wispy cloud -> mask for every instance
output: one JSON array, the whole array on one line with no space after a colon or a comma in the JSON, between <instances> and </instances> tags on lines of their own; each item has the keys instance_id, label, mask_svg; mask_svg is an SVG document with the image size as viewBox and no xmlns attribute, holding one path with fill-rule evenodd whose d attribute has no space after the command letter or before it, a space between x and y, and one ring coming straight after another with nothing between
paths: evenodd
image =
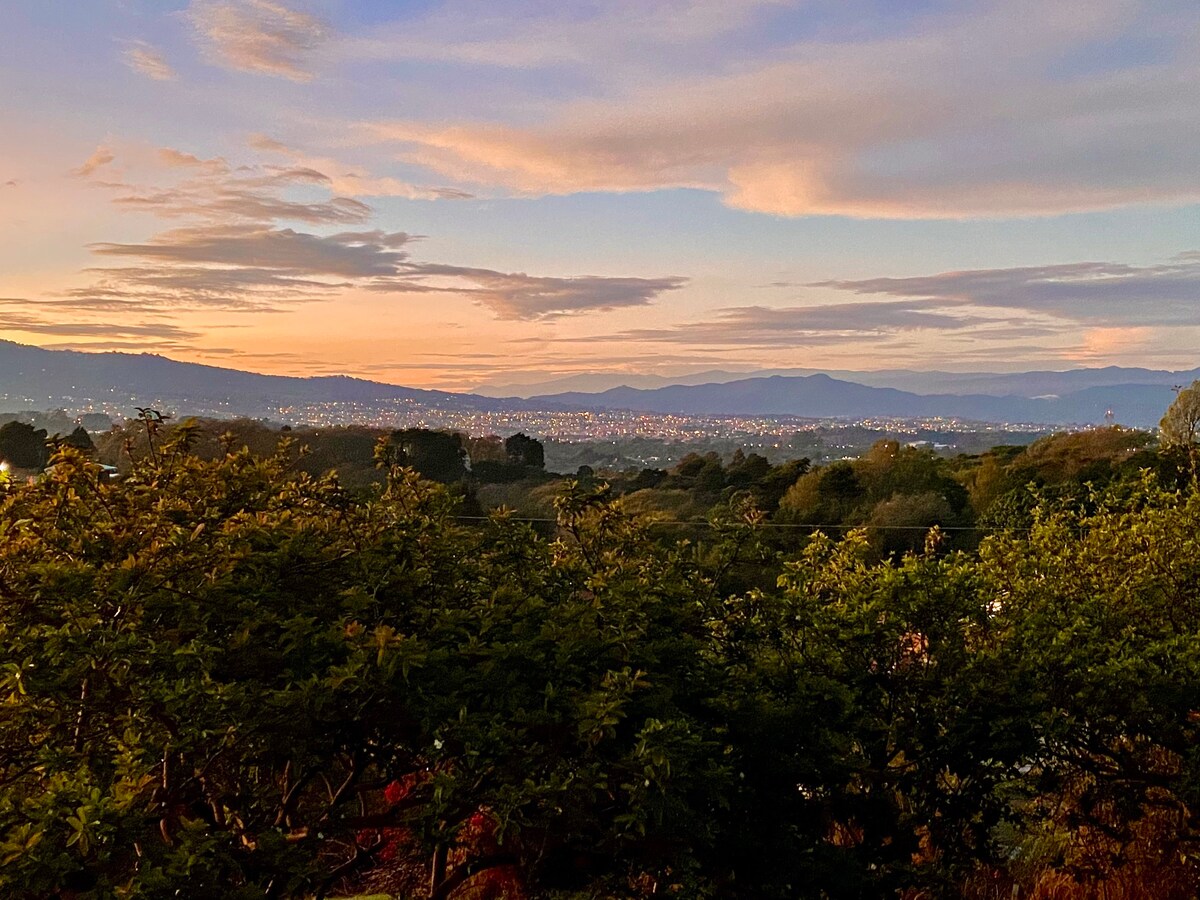
<instances>
[{"instance_id":1,"label":"wispy cloud","mask_svg":"<svg viewBox=\"0 0 1200 900\"><path fill-rule=\"evenodd\" d=\"M326 156L312 155L296 149L266 135L253 133L247 142L255 149L290 160L294 166L322 173L332 191L354 197L399 197L418 200L472 200L475 195L459 188L443 186L422 186L397 178L372 174L360 166L352 165Z\"/></svg>"},{"instance_id":2,"label":"wispy cloud","mask_svg":"<svg viewBox=\"0 0 1200 900\"><path fill-rule=\"evenodd\" d=\"M99 242L89 246L95 255L113 264L88 269L92 283L65 291L52 301L63 308L134 312L192 309L271 312L299 303L331 299L352 288L390 294L458 296L487 309L500 319L532 321L647 304L687 283L682 277L544 276L412 259L409 245L418 239L413 234L372 229L318 233L282 225L297 222L318 226L368 223L373 211L359 200L328 196L334 180L295 157L289 165L233 165L221 157L206 159L172 148L162 148L150 160L156 168L142 185L105 181L117 208L188 222L139 242ZM292 155L288 149L263 138L259 143L267 150ZM115 159L107 149L90 171Z\"/></svg>"},{"instance_id":3,"label":"wispy cloud","mask_svg":"<svg viewBox=\"0 0 1200 900\"><path fill-rule=\"evenodd\" d=\"M158 353L167 353L186 352L198 355L206 355L192 346L189 341L174 341L169 339L159 338L151 340L144 339L116 339L49 341L39 341L37 345L46 350L66 350L92 352L128 352L145 353L151 351Z\"/></svg>"},{"instance_id":4,"label":"wispy cloud","mask_svg":"<svg viewBox=\"0 0 1200 900\"><path fill-rule=\"evenodd\" d=\"M76 176L86 178L114 161L115 156L111 149L105 146L99 146L82 164L70 173Z\"/></svg>"},{"instance_id":5,"label":"wispy cloud","mask_svg":"<svg viewBox=\"0 0 1200 900\"><path fill-rule=\"evenodd\" d=\"M229 221L267 223L278 221L301 222L312 225L362 223L370 217L372 209L358 199L336 196L302 199L291 192L316 189L324 193L332 187L331 179L322 172L305 166L251 165L232 166L223 158L202 159L173 148L160 148L156 161L174 181L164 186L161 179L139 184L108 180L101 186L118 191L112 202L125 210L148 213L163 218L197 218L225 222ZM115 156L109 148L101 148L76 174L86 177L114 160Z\"/></svg>"},{"instance_id":6,"label":"wispy cloud","mask_svg":"<svg viewBox=\"0 0 1200 900\"><path fill-rule=\"evenodd\" d=\"M681 277L647 278L592 276L554 277L501 272L488 269L438 264L421 263L403 266L400 279L380 281L371 286L373 290L385 292L426 291L436 290L460 294L489 309L500 319L532 321L555 318L574 313L602 311L650 304L662 294L683 287L688 280Z\"/></svg>"},{"instance_id":7,"label":"wispy cloud","mask_svg":"<svg viewBox=\"0 0 1200 900\"><path fill-rule=\"evenodd\" d=\"M925 299L946 304L967 304L977 307L993 307L1052 315L1064 319L1098 325L1164 326L1169 325L1200 325L1200 261L1185 254L1165 265L1139 266L1107 262L1088 262L1054 265L947 272L919 277L826 281L813 286L829 287L858 294Z\"/></svg>"},{"instance_id":8,"label":"wispy cloud","mask_svg":"<svg viewBox=\"0 0 1200 900\"><path fill-rule=\"evenodd\" d=\"M407 253L399 249L412 239L409 234L376 232L340 233L324 237L292 230L245 226L198 226L168 231L145 243L104 243L92 245L92 251L101 256L129 257L166 263L230 265L298 275L322 275L356 278L394 275L400 263L407 259Z\"/></svg>"},{"instance_id":9,"label":"wispy cloud","mask_svg":"<svg viewBox=\"0 0 1200 900\"><path fill-rule=\"evenodd\" d=\"M75 307L131 314L148 311L179 311L189 308L217 309L234 312L271 312L291 304L332 298L352 284L288 276L269 269L222 266L186 266L167 264L155 266L131 266L89 269L86 273L95 279L89 286L67 290L64 300Z\"/></svg>"},{"instance_id":10,"label":"wispy cloud","mask_svg":"<svg viewBox=\"0 0 1200 900\"><path fill-rule=\"evenodd\" d=\"M147 43L140 41L135 41L123 52L122 57L126 65L135 72L157 81L170 81L176 79L176 73L160 51Z\"/></svg>"},{"instance_id":11,"label":"wispy cloud","mask_svg":"<svg viewBox=\"0 0 1200 900\"><path fill-rule=\"evenodd\" d=\"M97 256L130 261L135 264L88 269L92 284L65 292L64 302L87 308L134 311L198 309L271 312L297 303L331 299L354 285L375 278L393 276L409 255L400 248L412 238L404 233L349 232L323 236L260 225L229 225L211 224L168 230L143 243L105 243L91 246Z\"/></svg>"},{"instance_id":12,"label":"wispy cloud","mask_svg":"<svg viewBox=\"0 0 1200 900\"><path fill-rule=\"evenodd\" d=\"M565 64L588 65L598 60L627 62L633 58L649 64L666 55L694 53L697 46L720 39L747 26L765 12L790 5L792 0L610 0L601 4L568 0L548 4L537 0L508 0L502 5L489 0L451 0L432 9L425 15L378 27L370 33L344 39L340 53L355 60L429 60L508 69L552 66Z\"/></svg>"},{"instance_id":13,"label":"wispy cloud","mask_svg":"<svg viewBox=\"0 0 1200 900\"><path fill-rule=\"evenodd\" d=\"M1188 6L1163 7L1120 0L1096 0L1086 6L1019 0L1009 3L977 3L923 20L921 33L838 41L803 40L740 65L724 55L702 75L681 66L591 97L542 106L548 111L515 124L502 118L450 123L413 120L367 122L362 132L398 147L407 159L469 185L486 185L530 195L697 188L718 192L732 207L786 216L825 215L890 218L944 218L1037 215L1147 203L1180 204L1200 200L1200 185L1191 174L1200 168L1200 104L1186 87L1200 78L1200 64L1191 49L1200 33L1200 11ZM1164 49L1152 60L1108 60L1085 78L1071 75L1072 60L1132 34L1163 34Z\"/></svg>"},{"instance_id":14,"label":"wispy cloud","mask_svg":"<svg viewBox=\"0 0 1200 900\"><path fill-rule=\"evenodd\" d=\"M297 221L313 224L361 223L369 218L372 209L360 201L338 197L318 202L300 202L245 189L226 188L205 194L181 190L158 191L128 194L114 198L113 202L132 211L143 211L170 218L203 215L207 217L229 217L250 221Z\"/></svg>"},{"instance_id":15,"label":"wispy cloud","mask_svg":"<svg viewBox=\"0 0 1200 900\"><path fill-rule=\"evenodd\" d=\"M687 280L679 277L655 278L593 276L555 277L502 272L481 268L411 261L406 247L414 238L406 233L345 232L324 236L284 229L248 225L240 226L198 226L169 230L144 243L98 243L91 248L98 256L136 260L138 265L92 269L94 284L68 293L80 303L129 303L144 308L177 308L184 305L232 310L268 310L281 304L326 299L354 286L378 293L458 295L485 307L502 319L534 321L574 314L649 304L662 294L682 287Z\"/></svg>"},{"instance_id":16,"label":"wispy cloud","mask_svg":"<svg viewBox=\"0 0 1200 900\"><path fill-rule=\"evenodd\" d=\"M35 314L3 311L0 315L0 330L61 337L103 337L181 340L199 337L198 333L184 329L168 322L139 322L135 323L104 321L58 321ZM40 305L33 301L19 301L23 307L35 309Z\"/></svg>"},{"instance_id":17,"label":"wispy cloud","mask_svg":"<svg viewBox=\"0 0 1200 900\"><path fill-rule=\"evenodd\" d=\"M214 61L236 70L277 76L296 81L309 81L313 76L310 66L314 52L331 34L331 28L317 17L291 9L275 0L193 0L187 11L187 16L203 48Z\"/></svg>"},{"instance_id":18,"label":"wispy cloud","mask_svg":"<svg viewBox=\"0 0 1200 900\"><path fill-rule=\"evenodd\" d=\"M681 344L708 347L755 347L759 348L813 346L861 342L912 331L932 331L947 332L969 330L976 332L1008 321L949 310L941 300L913 300L851 303L782 307L752 306L730 307L718 310L712 319L684 323L670 327L631 329L603 337L610 340Z\"/></svg>"}]
</instances>

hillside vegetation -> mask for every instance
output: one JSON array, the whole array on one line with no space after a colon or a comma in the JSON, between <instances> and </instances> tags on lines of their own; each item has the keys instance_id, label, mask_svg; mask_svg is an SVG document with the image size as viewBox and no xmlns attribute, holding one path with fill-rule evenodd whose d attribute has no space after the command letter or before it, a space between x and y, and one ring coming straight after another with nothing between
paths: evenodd
<instances>
[{"instance_id":1,"label":"hillside vegetation","mask_svg":"<svg viewBox=\"0 0 1200 900\"><path fill-rule=\"evenodd\" d=\"M120 480L110 480L77 448L62 445L41 480L4 486L0 510L0 894L13 897L320 897L372 892L410 898L795 897L1193 897L1200 886L1196 808L1200 797L1200 501L1190 444L1151 450L1126 431L1073 436L1009 454L949 462L887 444L860 461L810 471L701 458L619 490L587 474L560 487L550 528L499 513L482 522L462 516L462 499L409 467L424 437L380 445L381 485L349 488L334 474L310 475L293 445L263 455L229 444L206 449L195 425L154 434ZM707 526L676 534L628 511L642 491L716 499ZM992 522L981 532L925 529L927 511ZM771 528L771 515L834 521L837 532ZM880 520L912 520L920 541L889 543ZM536 468L536 449L517 441L503 465ZM865 515L868 529L841 530Z\"/></svg>"}]
</instances>

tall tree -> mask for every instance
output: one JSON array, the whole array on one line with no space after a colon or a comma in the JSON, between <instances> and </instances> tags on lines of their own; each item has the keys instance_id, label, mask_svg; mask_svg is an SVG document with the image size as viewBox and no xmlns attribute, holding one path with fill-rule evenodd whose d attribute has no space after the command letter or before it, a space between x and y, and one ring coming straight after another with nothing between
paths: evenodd
<instances>
[{"instance_id":1,"label":"tall tree","mask_svg":"<svg viewBox=\"0 0 1200 900\"><path fill-rule=\"evenodd\" d=\"M1181 446L1190 447L1195 444L1200 433L1200 380L1196 380L1188 387L1181 389L1160 422L1160 431L1163 443L1169 446Z\"/></svg>"}]
</instances>

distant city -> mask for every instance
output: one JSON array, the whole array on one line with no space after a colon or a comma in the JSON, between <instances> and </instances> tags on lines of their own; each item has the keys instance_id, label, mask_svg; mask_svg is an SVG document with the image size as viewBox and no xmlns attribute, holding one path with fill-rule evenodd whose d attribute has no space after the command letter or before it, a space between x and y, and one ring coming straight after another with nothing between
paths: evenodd
<instances>
[{"instance_id":1,"label":"distant city","mask_svg":"<svg viewBox=\"0 0 1200 900\"><path fill-rule=\"evenodd\" d=\"M976 453L1000 444L1025 444L1052 431L1075 430L1115 423L1151 429L1172 398L1171 381L1188 383L1192 374L1146 370L1092 369L953 378L944 373L854 373L752 376L704 383L506 398L413 389L350 378L289 378L176 362L156 355L52 351L0 342L0 414L36 422L53 434L73 421L95 433L135 415L137 407L151 407L176 418L254 419L276 428L318 429L358 426L380 429L424 428L505 437L522 432L547 442L547 465L563 472L582 464L615 468L667 465L692 451L757 452L775 461L802 456L816 461L855 456L882 436L946 453Z\"/></svg>"}]
</instances>

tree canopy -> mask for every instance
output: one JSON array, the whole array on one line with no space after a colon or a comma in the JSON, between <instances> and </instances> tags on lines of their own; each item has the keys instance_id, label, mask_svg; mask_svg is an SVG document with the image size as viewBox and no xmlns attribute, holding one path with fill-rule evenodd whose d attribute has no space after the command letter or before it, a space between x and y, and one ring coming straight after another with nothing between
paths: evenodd
<instances>
[{"instance_id":1,"label":"tree canopy","mask_svg":"<svg viewBox=\"0 0 1200 900\"><path fill-rule=\"evenodd\" d=\"M1181 445L1189 447L1195 444L1200 433L1200 381L1194 381L1190 386L1180 389L1175 399L1164 415L1160 423L1160 431L1163 442L1169 445Z\"/></svg>"},{"instance_id":2,"label":"tree canopy","mask_svg":"<svg viewBox=\"0 0 1200 900\"><path fill-rule=\"evenodd\" d=\"M40 482L0 487L0 894L17 898L314 897L380 890L400 897L694 897L1033 896L1074 883L1083 897L1102 884L1143 897L1192 897L1200 885L1200 491L1144 471L1072 494L1032 493L1022 521L951 552L936 525L964 501L926 454L884 445L858 464L788 472L817 497L872 516L866 528L777 545L751 487L768 483L775 468L746 456L730 464L700 456L654 482L726 498L702 535L668 540L597 478L565 485L555 502L557 523L548 535L501 512L484 523L460 520L456 497L381 446L382 484L374 493L347 489L335 474L311 475L290 443L265 456L233 445L201 457L197 427L185 422L163 433L117 482L69 445ZM880 549L877 518L910 522L922 541Z\"/></svg>"},{"instance_id":3,"label":"tree canopy","mask_svg":"<svg viewBox=\"0 0 1200 900\"><path fill-rule=\"evenodd\" d=\"M47 432L42 429L36 429L31 425L18 421L12 421L0 426L0 461L5 462L14 467L25 469L39 469L45 464L48 453L46 444Z\"/></svg>"}]
</instances>

